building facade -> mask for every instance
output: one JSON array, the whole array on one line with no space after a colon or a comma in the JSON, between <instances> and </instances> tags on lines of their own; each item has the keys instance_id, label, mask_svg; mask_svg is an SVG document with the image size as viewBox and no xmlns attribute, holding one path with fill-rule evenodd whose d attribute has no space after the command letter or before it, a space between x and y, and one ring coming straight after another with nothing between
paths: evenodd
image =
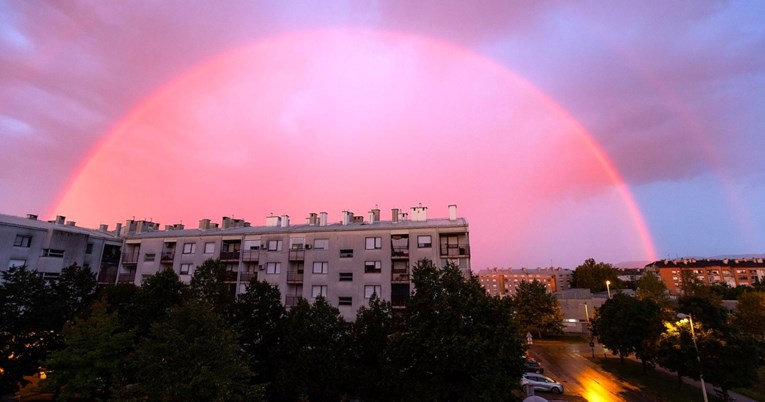
<instances>
[{"instance_id":1,"label":"building facade","mask_svg":"<svg viewBox=\"0 0 765 402\"><path fill-rule=\"evenodd\" d=\"M304 224L292 225L288 216L268 216L264 226L253 226L243 220L224 217L219 226L204 218L196 229L187 229L181 225L166 226L162 231L154 222L130 221L118 230L123 239L122 256L118 272L103 272L98 275L102 283L134 283L138 286L147 277L165 269L171 269L178 273L182 281L189 283L196 268L209 259L219 259L227 268L229 285L233 293L242 293L252 277L279 287L286 307L294 306L301 297L310 301L322 296L332 305L337 306L346 319L353 319L358 308L367 305L373 293L397 306L403 306L412 291L411 269L420 259L428 259L442 266L448 262L454 263L467 275L470 271L470 250L468 225L465 219L457 217L456 206L451 205L448 218L432 219L427 218L427 207L420 206L411 208L411 216L393 208L390 221L380 220L380 209L370 210L368 220L344 210L342 221L329 224L326 213L311 213Z\"/></svg>"},{"instance_id":2,"label":"building facade","mask_svg":"<svg viewBox=\"0 0 765 402\"><path fill-rule=\"evenodd\" d=\"M740 259L687 259L659 260L647 265L646 270L656 273L666 286L671 295L682 295L682 284L684 274L698 279L701 283L709 285L716 284L726 284L732 287L743 286L751 286L765 282L765 261L761 258L744 258Z\"/></svg>"},{"instance_id":3,"label":"building facade","mask_svg":"<svg viewBox=\"0 0 765 402\"><path fill-rule=\"evenodd\" d=\"M501 297L511 297L515 295L519 283L524 281L529 282L537 280L545 285L549 293L553 293L570 289L573 272L569 269L557 268L543 268L529 269L525 268L517 269L502 269L494 268L480 271L478 275L479 282L490 295Z\"/></svg>"},{"instance_id":4,"label":"building facade","mask_svg":"<svg viewBox=\"0 0 765 402\"><path fill-rule=\"evenodd\" d=\"M40 221L35 214L21 217L0 214L0 270L24 266L37 271L45 278L52 279L59 276L63 268L75 264L89 268L94 272L102 270L116 270L118 265L122 241L103 224L99 230L80 228L72 221L66 221L64 216L59 216L53 221Z\"/></svg>"}]
</instances>

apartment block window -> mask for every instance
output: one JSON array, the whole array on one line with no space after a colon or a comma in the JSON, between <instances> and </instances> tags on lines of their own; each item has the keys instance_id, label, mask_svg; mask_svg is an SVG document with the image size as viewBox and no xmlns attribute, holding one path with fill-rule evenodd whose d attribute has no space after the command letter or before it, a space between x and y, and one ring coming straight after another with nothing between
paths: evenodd
<instances>
[{"instance_id":1,"label":"apartment block window","mask_svg":"<svg viewBox=\"0 0 765 402\"><path fill-rule=\"evenodd\" d=\"M144 256L144 261L147 262L151 262L155 260L155 253L146 253Z\"/></svg>"},{"instance_id":2,"label":"apartment block window","mask_svg":"<svg viewBox=\"0 0 765 402\"><path fill-rule=\"evenodd\" d=\"M431 248L432 246L432 237L429 235L421 235L417 237L418 247L419 248Z\"/></svg>"},{"instance_id":3,"label":"apartment block window","mask_svg":"<svg viewBox=\"0 0 765 402\"><path fill-rule=\"evenodd\" d=\"M380 273L381 271L381 261L365 261L365 273Z\"/></svg>"},{"instance_id":4,"label":"apartment block window","mask_svg":"<svg viewBox=\"0 0 765 402\"><path fill-rule=\"evenodd\" d=\"M204 254L213 254L215 250L215 243L213 242L206 242L204 245Z\"/></svg>"},{"instance_id":5,"label":"apartment block window","mask_svg":"<svg viewBox=\"0 0 765 402\"><path fill-rule=\"evenodd\" d=\"M338 301L338 305L341 306L351 306L352 304L352 297L339 297Z\"/></svg>"},{"instance_id":6,"label":"apartment block window","mask_svg":"<svg viewBox=\"0 0 765 402\"><path fill-rule=\"evenodd\" d=\"M315 274L327 274L328 270L328 263L326 262L314 262L313 265L313 271L311 271Z\"/></svg>"},{"instance_id":7,"label":"apartment block window","mask_svg":"<svg viewBox=\"0 0 765 402\"><path fill-rule=\"evenodd\" d=\"M24 259L12 259L9 261L8 268L19 268L25 266L26 266L26 260Z\"/></svg>"},{"instance_id":8,"label":"apartment block window","mask_svg":"<svg viewBox=\"0 0 765 402\"><path fill-rule=\"evenodd\" d=\"M304 236L299 238L290 238L290 249L293 250L301 250L305 248L305 240Z\"/></svg>"},{"instance_id":9,"label":"apartment block window","mask_svg":"<svg viewBox=\"0 0 765 402\"><path fill-rule=\"evenodd\" d=\"M269 274L278 274L280 273L280 269L281 263L279 262L268 262L266 265L266 273Z\"/></svg>"},{"instance_id":10,"label":"apartment block window","mask_svg":"<svg viewBox=\"0 0 765 402\"><path fill-rule=\"evenodd\" d=\"M43 249L42 252L42 257L44 257L63 258L64 256L65 251L64 250L56 249Z\"/></svg>"},{"instance_id":11,"label":"apartment block window","mask_svg":"<svg viewBox=\"0 0 765 402\"><path fill-rule=\"evenodd\" d=\"M184 263L180 265L180 274L183 275L188 275L191 269L191 265L193 264L188 263Z\"/></svg>"},{"instance_id":12,"label":"apartment block window","mask_svg":"<svg viewBox=\"0 0 765 402\"><path fill-rule=\"evenodd\" d=\"M329 247L329 240L327 239L315 239L313 244L313 248L317 250L327 250Z\"/></svg>"},{"instance_id":13,"label":"apartment block window","mask_svg":"<svg viewBox=\"0 0 765 402\"><path fill-rule=\"evenodd\" d=\"M364 295L365 299L371 299L373 295L377 295L378 299L381 295L381 285L365 285L364 288Z\"/></svg>"},{"instance_id":14,"label":"apartment block window","mask_svg":"<svg viewBox=\"0 0 765 402\"><path fill-rule=\"evenodd\" d=\"M353 249L341 249L340 252L340 258L352 258L353 256Z\"/></svg>"},{"instance_id":15,"label":"apartment block window","mask_svg":"<svg viewBox=\"0 0 765 402\"><path fill-rule=\"evenodd\" d=\"M353 273L351 272L340 272L339 275L339 281L353 281Z\"/></svg>"},{"instance_id":16,"label":"apartment block window","mask_svg":"<svg viewBox=\"0 0 765 402\"><path fill-rule=\"evenodd\" d=\"M314 298L322 297L326 298L327 294L327 286L325 285L314 285L312 286L311 297Z\"/></svg>"},{"instance_id":17,"label":"apartment block window","mask_svg":"<svg viewBox=\"0 0 765 402\"><path fill-rule=\"evenodd\" d=\"M268 248L267 247L268 251L281 251L283 242L282 240L269 240L267 244Z\"/></svg>"},{"instance_id":18,"label":"apartment block window","mask_svg":"<svg viewBox=\"0 0 765 402\"><path fill-rule=\"evenodd\" d=\"M23 247L28 248L29 246L30 248L32 236L16 235L14 242L14 247Z\"/></svg>"},{"instance_id":19,"label":"apartment block window","mask_svg":"<svg viewBox=\"0 0 765 402\"><path fill-rule=\"evenodd\" d=\"M381 237L367 237L365 240L365 247L367 250L380 249L382 248L382 242Z\"/></svg>"},{"instance_id":20,"label":"apartment block window","mask_svg":"<svg viewBox=\"0 0 765 402\"><path fill-rule=\"evenodd\" d=\"M196 244L194 243L184 243L183 246L183 254L194 254L195 252Z\"/></svg>"},{"instance_id":21,"label":"apartment block window","mask_svg":"<svg viewBox=\"0 0 765 402\"><path fill-rule=\"evenodd\" d=\"M249 240L245 240L244 243L244 250L259 250L261 247L261 240L259 239L253 239Z\"/></svg>"},{"instance_id":22,"label":"apartment block window","mask_svg":"<svg viewBox=\"0 0 765 402\"><path fill-rule=\"evenodd\" d=\"M93 243L88 243L86 247L85 253L88 254L92 254L93 250Z\"/></svg>"}]
</instances>

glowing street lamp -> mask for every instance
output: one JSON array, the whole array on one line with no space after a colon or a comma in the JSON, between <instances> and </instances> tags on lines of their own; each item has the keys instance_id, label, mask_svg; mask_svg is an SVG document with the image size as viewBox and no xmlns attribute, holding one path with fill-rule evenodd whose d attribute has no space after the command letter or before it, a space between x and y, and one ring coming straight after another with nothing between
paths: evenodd
<instances>
[{"instance_id":1,"label":"glowing street lamp","mask_svg":"<svg viewBox=\"0 0 765 402\"><path fill-rule=\"evenodd\" d=\"M611 297L610 286L610 282L611 284L610 280L608 280L605 282L607 287L608 299L612 298Z\"/></svg>"},{"instance_id":2,"label":"glowing street lamp","mask_svg":"<svg viewBox=\"0 0 765 402\"><path fill-rule=\"evenodd\" d=\"M700 380L703 396L704 402L708 402L708 400L701 364L701 360L699 350L697 344L692 316L689 312L689 314L678 313L677 317L681 319L681 321L685 321L687 316L691 329L692 339L693 343L696 353L697 360L699 367L699 374Z\"/></svg>"}]
</instances>

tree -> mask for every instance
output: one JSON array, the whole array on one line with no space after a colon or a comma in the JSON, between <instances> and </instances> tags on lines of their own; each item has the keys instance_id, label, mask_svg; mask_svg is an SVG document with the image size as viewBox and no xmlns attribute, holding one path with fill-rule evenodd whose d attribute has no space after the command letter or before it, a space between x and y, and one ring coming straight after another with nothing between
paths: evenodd
<instances>
[{"instance_id":1,"label":"tree","mask_svg":"<svg viewBox=\"0 0 765 402\"><path fill-rule=\"evenodd\" d=\"M677 374L678 383L682 383L682 377L697 372L698 368L692 337L689 325L683 325L679 322L669 321L665 323L665 330L661 335L658 343L657 354L657 362L663 367Z\"/></svg>"},{"instance_id":2,"label":"tree","mask_svg":"<svg viewBox=\"0 0 765 402\"><path fill-rule=\"evenodd\" d=\"M49 372L44 384L46 388L60 391L59 397L63 400L78 399L109 400L116 387L123 386L124 363L133 346L133 334L129 332L122 332L115 313L108 313L105 302L97 302L92 308L92 314L87 318L80 318L63 328L64 347L60 350L54 351L43 365Z\"/></svg>"},{"instance_id":3,"label":"tree","mask_svg":"<svg viewBox=\"0 0 765 402\"><path fill-rule=\"evenodd\" d=\"M540 339L543 333L558 334L562 334L563 330L563 315L558 300L551 294L547 292L546 286L537 280L531 282L525 281L520 282L516 291L516 296L512 299L515 315L515 319L524 332L536 331Z\"/></svg>"},{"instance_id":4,"label":"tree","mask_svg":"<svg viewBox=\"0 0 765 402\"><path fill-rule=\"evenodd\" d=\"M126 309L125 313L119 316L125 328L136 328L136 334L139 338L144 336L154 322L165 318L173 307L179 305L188 299L188 290L186 285L180 281L178 275L172 270L162 270L145 280L137 291L131 304Z\"/></svg>"},{"instance_id":5,"label":"tree","mask_svg":"<svg viewBox=\"0 0 765 402\"><path fill-rule=\"evenodd\" d=\"M258 390L250 385L252 375L240 350L236 332L231 329L222 318L213 312L209 307L194 299L174 307L166 318L153 324L146 338L140 341L131 357L131 367L136 371L137 385L130 392L139 397L146 396L149 400L172 401L214 401L257 400L263 399Z\"/></svg>"},{"instance_id":6,"label":"tree","mask_svg":"<svg viewBox=\"0 0 765 402\"><path fill-rule=\"evenodd\" d=\"M349 359L349 325L342 317L338 309L328 304L325 299L320 297L311 305L304 299L299 299L297 305L292 307L287 315L281 334L279 368L274 389L278 400L298 400L303 399L321 401L337 400L348 391L348 380L350 372Z\"/></svg>"},{"instance_id":7,"label":"tree","mask_svg":"<svg viewBox=\"0 0 765 402\"><path fill-rule=\"evenodd\" d=\"M748 336L733 332L724 332L716 330L707 331L696 331L703 372L705 379L718 386L722 390L725 402L729 400L728 391L735 387L747 387L758 381L758 371L762 363L763 356L762 345Z\"/></svg>"},{"instance_id":8,"label":"tree","mask_svg":"<svg viewBox=\"0 0 765 402\"><path fill-rule=\"evenodd\" d=\"M61 321L57 313L57 301L48 283L36 272L24 267L17 267L1 272L0 289L0 368L0 395L14 392L28 382L24 377L39 373L40 363L50 352L59 346L60 339L59 334Z\"/></svg>"},{"instance_id":9,"label":"tree","mask_svg":"<svg viewBox=\"0 0 765 402\"><path fill-rule=\"evenodd\" d=\"M96 297L97 280L93 272L87 267L81 267L76 264L63 268L57 280L53 281L51 285L54 296L58 301L57 306L61 311L60 318L63 322L84 314Z\"/></svg>"},{"instance_id":10,"label":"tree","mask_svg":"<svg viewBox=\"0 0 765 402\"><path fill-rule=\"evenodd\" d=\"M278 354L280 338L280 332L286 316L286 311L281 302L281 296L278 288L264 281L259 281L253 278L248 285L245 292L238 297L234 307L234 327L240 335L240 345L250 358L250 367L254 374L254 384L271 384L275 381L278 364L280 358Z\"/></svg>"},{"instance_id":11,"label":"tree","mask_svg":"<svg viewBox=\"0 0 765 402\"><path fill-rule=\"evenodd\" d=\"M388 381L392 376L388 359L390 339L396 330L393 307L390 302L381 300L374 294L367 306L362 306L357 312L356 320L352 323L352 362L354 383L353 394L363 401L386 401L394 398L390 391L392 385Z\"/></svg>"},{"instance_id":12,"label":"tree","mask_svg":"<svg viewBox=\"0 0 765 402\"><path fill-rule=\"evenodd\" d=\"M722 301L717 297L707 292L697 292L692 295L685 295L678 298L678 311L683 313L690 314L694 317L695 322L703 323L704 327L715 329L725 329L728 324L728 310L722 305Z\"/></svg>"},{"instance_id":13,"label":"tree","mask_svg":"<svg viewBox=\"0 0 765 402\"><path fill-rule=\"evenodd\" d=\"M593 323L593 329L595 334L606 347L612 350L614 354L618 354L621 360L634 353L642 363L644 372L649 363L656 359L655 352L663 329L662 318L662 312L660 306L650 299L641 300L619 293L607 301L597 310Z\"/></svg>"},{"instance_id":14,"label":"tree","mask_svg":"<svg viewBox=\"0 0 765 402\"><path fill-rule=\"evenodd\" d=\"M617 289L622 287L621 282L618 278L618 270L608 263L597 262L591 258L586 260L583 264L575 268L572 278L572 287L577 288L587 288L594 292L602 292L607 290L606 281L610 281L611 289Z\"/></svg>"},{"instance_id":15,"label":"tree","mask_svg":"<svg viewBox=\"0 0 765 402\"><path fill-rule=\"evenodd\" d=\"M512 305L510 300L490 297L472 274L465 276L458 267L448 264L441 269L428 260L420 260L413 269L413 282L416 290L407 304L404 314L404 328L391 338L391 360L397 376L391 379L396 383L399 399L426 401L457 400L492 401L507 400L512 391L518 387L518 380L523 372L523 358L525 347L522 333L512 316Z\"/></svg>"},{"instance_id":16,"label":"tree","mask_svg":"<svg viewBox=\"0 0 765 402\"><path fill-rule=\"evenodd\" d=\"M191 280L190 287L191 295L206 304L212 306L215 311L225 316L229 315L234 303L234 293L230 291L226 281L227 274L225 265L218 260L208 259L201 265L197 267Z\"/></svg>"},{"instance_id":17,"label":"tree","mask_svg":"<svg viewBox=\"0 0 765 402\"><path fill-rule=\"evenodd\" d=\"M646 270L637 281L636 296L639 300L643 300L647 299L652 300L661 306L669 306L669 294L666 286L660 278L654 273Z\"/></svg>"},{"instance_id":18,"label":"tree","mask_svg":"<svg viewBox=\"0 0 765 402\"><path fill-rule=\"evenodd\" d=\"M761 340L765 339L765 292L746 292L739 297L733 317L733 324L743 332L751 335Z\"/></svg>"}]
</instances>

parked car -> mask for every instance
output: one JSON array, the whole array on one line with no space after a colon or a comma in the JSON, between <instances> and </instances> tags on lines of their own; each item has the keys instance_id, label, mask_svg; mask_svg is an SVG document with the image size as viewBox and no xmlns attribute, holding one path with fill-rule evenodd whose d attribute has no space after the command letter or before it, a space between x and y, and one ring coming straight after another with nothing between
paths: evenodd
<instances>
[{"instance_id":1,"label":"parked car","mask_svg":"<svg viewBox=\"0 0 765 402\"><path fill-rule=\"evenodd\" d=\"M531 372L541 374L545 373L544 372L544 368L541 363L532 358L526 358L524 365L526 372Z\"/></svg>"},{"instance_id":2,"label":"parked car","mask_svg":"<svg viewBox=\"0 0 765 402\"><path fill-rule=\"evenodd\" d=\"M562 394L564 391L563 385L556 381L550 378L540 374L534 373L527 373L522 376L521 383L522 386L531 386L536 391L542 391L551 392L557 394Z\"/></svg>"}]
</instances>

